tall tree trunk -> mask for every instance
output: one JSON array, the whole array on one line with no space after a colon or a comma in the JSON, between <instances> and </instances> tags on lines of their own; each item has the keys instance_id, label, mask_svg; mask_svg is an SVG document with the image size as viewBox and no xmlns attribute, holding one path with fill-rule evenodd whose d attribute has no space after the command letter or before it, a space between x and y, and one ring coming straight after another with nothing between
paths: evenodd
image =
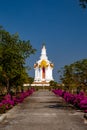
<instances>
[{"instance_id":1,"label":"tall tree trunk","mask_svg":"<svg viewBox=\"0 0 87 130\"><path fill-rule=\"evenodd\" d=\"M22 85L21 87L21 91L23 94L24 90L24 87Z\"/></svg>"},{"instance_id":2,"label":"tall tree trunk","mask_svg":"<svg viewBox=\"0 0 87 130\"><path fill-rule=\"evenodd\" d=\"M7 94L10 94L10 89L9 78L8 79L7 77L6 82Z\"/></svg>"}]
</instances>

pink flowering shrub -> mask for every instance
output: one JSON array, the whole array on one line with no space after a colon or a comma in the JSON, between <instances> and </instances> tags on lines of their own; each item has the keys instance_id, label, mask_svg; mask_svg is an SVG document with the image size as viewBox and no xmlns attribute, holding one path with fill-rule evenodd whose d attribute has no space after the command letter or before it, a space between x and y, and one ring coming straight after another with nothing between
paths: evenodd
<instances>
[{"instance_id":1,"label":"pink flowering shrub","mask_svg":"<svg viewBox=\"0 0 87 130\"><path fill-rule=\"evenodd\" d=\"M80 101L79 105L81 109L87 110L85 109L87 109L87 98L85 96L84 99Z\"/></svg>"},{"instance_id":2,"label":"pink flowering shrub","mask_svg":"<svg viewBox=\"0 0 87 130\"><path fill-rule=\"evenodd\" d=\"M72 104L76 107L80 109L84 110L84 112L87 112L87 98L84 94L84 92L80 92L79 94L72 94L63 90L59 89L57 90L52 90L55 94L64 98L66 102Z\"/></svg>"},{"instance_id":3,"label":"pink flowering shrub","mask_svg":"<svg viewBox=\"0 0 87 130\"><path fill-rule=\"evenodd\" d=\"M11 100L11 96L12 95L8 94L3 97L3 99L0 104L0 109L1 111L0 112L3 113L7 110L11 108L15 105L19 103L22 103L25 97L26 98L28 96L30 96L34 91L34 89L30 89L32 90L28 90L22 93L21 92L18 96L14 96Z\"/></svg>"}]
</instances>

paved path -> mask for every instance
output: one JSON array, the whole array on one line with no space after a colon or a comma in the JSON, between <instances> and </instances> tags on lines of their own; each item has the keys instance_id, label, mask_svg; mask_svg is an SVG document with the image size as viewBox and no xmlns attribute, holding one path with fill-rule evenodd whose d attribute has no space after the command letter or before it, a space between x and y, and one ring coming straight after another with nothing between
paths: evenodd
<instances>
[{"instance_id":1,"label":"paved path","mask_svg":"<svg viewBox=\"0 0 87 130\"><path fill-rule=\"evenodd\" d=\"M0 125L0 130L87 130L87 124L84 124L83 115L83 113L72 108L72 106L66 104L61 97L56 97L53 93L46 90L39 90L39 91L32 93L34 94L30 97L26 98L24 102L23 103L16 106L11 110L8 113L7 119L3 121Z\"/></svg>"}]
</instances>

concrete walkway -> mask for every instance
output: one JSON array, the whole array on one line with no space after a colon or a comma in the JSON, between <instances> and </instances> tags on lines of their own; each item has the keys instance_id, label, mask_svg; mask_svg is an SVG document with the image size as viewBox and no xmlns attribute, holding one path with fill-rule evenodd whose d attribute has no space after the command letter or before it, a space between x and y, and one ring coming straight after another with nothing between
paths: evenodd
<instances>
[{"instance_id":1,"label":"concrete walkway","mask_svg":"<svg viewBox=\"0 0 87 130\"><path fill-rule=\"evenodd\" d=\"M87 124L84 124L83 113L80 111L75 110L73 107L65 103L61 97L56 97L53 93L46 90L40 90L38 91L33 93L33 95L25 99L25 100L23 103L16 106L11 110L7 113L7 118L1 123L0 124L0 130L87 130Z\"/></svg>"}]
</instances>

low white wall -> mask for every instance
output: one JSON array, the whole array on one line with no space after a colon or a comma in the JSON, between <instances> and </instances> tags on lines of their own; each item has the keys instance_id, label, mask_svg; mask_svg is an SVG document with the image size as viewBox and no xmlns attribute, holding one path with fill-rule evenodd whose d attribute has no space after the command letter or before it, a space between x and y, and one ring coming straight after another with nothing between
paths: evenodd
<instances>
[{"instance_id":1,"label":"low white wall","mask_svg":"<svg viewBox=\"0 0 87 130\"><path fill-rule=\"evenodd\" d=\"M50 84L23 84L23 86L50 86Z\"/></svg>"}]
</instances>

